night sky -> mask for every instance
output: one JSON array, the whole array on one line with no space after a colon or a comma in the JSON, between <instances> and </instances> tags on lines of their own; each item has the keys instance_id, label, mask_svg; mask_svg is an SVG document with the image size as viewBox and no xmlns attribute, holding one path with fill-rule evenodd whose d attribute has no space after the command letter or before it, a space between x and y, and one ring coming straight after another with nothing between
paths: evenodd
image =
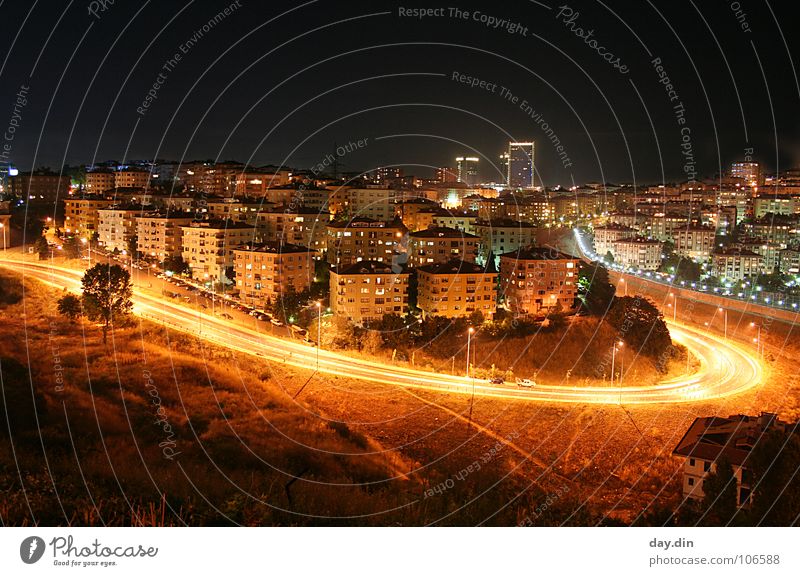
<instances>
[{"instance_id":1,"label":"night sky","mask_svg":"<svg viewBox=\"0 0 800 576\"><path fill-rule=\"evenodd\" d=\"M171 2L117 0L113 3L40 1L0 3L4 33L0 42L0 130L17 120L9 158L19 168L140 159L217 159L310 168L339 146L366 139L366 143L340 158L344 171L361 171L384 165L402 165L407 173L429 177L434 166L452 165L455 155L480 155L483 179L501 181L497 159L509 139L535 140L538 177L547 185L595 181L649 183L684 179L694 169L698 177L713 176L750 149L769 171L800 165L796 22L786 10L793 2L658 1L556 2L523 1L457 3L467 16L452 14L447 4L379 2L277 2L264 0ZM652 62L659 57L674 91L670 95ZM485 81L484 88L453 80L454 72ZM410 15L411 9L436 9L421 19ZM26 105L20 107L16 94L26 87ZM154 82L156 98L143 107ZM227 6L229 14L208 25ZM493 28L488 18L504 21Z\"/></svg>"}]
</instances>

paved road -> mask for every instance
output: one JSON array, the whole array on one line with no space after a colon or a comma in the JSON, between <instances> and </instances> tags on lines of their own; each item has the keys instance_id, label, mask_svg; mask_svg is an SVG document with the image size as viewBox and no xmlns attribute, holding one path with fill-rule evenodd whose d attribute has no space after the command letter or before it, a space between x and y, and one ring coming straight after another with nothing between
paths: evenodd
<instances>
[{"instance_id":1,"label":"paved road","mask_svg":"<svg viewBox=\"0 0 800 576\"><path fill-rule=\"evenodd\" d=\"M489 397L552 402L612 404L652 404L699 401L736 394L762 383L764 368L755 351L736 343L687 325L669 323L672 339L686 346L700 363L696 372L651 386L589 387L539 385L531 389L523 389L510 385L494 386L479 380L475 381L459 376L432 373L355 358L324 350L319 350L319 371L377 383L464 394ZM134 292L134 313L167 325L176 330L194 334L219 345L288 365L313 370L317 365L317 349L307 344L270 335L266 326L262 329L249 317L229 320L215 316L201 309L193 309L135 285ZM60 289L79 290L81 271L43 263L19 263L0 258L0 263Z\"/></svg>"}]
</instances>

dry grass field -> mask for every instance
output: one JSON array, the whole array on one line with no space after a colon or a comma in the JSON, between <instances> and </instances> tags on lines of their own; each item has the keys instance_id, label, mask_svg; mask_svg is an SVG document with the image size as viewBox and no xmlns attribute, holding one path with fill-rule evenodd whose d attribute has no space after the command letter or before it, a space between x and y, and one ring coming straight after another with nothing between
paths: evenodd
<instances>
[{"instance_id":1,"label":"dry grass field","mask_svg":"<svg viewBox=\"0 0 800 576\"><path fill-rule=\"evenodd\" d=\"M669 454L694 416L775 410L787 415L798 412L798 381L783 376L783 363L774 360L770 382L744 395L710 403L644 407L564 405L476 398L470 417L470 397L388 387L342 377L321 377L246 354L236 353L134 318L128 326L116 327L104 348L100 329L85 322L73 323L59 317L54 306L58 292L0 270L0 365L4 410L0 411L0 519L4 525L428 525L504 525L615 524L641 521L645 513L679 504L679 461Z\"/></svg>"}]
</instances>

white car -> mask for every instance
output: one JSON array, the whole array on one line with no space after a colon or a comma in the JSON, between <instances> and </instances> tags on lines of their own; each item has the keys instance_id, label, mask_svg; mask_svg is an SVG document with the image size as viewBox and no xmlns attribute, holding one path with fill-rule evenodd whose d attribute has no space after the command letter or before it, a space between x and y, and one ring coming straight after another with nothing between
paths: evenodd
<instances>
[{"instance_id":1,"label":"white car","mask_svg":"<svg viewBox=\"0 0 800 576\"><path fill-rule=\"evenodd\" d=\"M517 386L524 388L531 388L535 386L536 384L535 382L529 379L517 379L516 382Z\"/></svg>"}]
</instances>

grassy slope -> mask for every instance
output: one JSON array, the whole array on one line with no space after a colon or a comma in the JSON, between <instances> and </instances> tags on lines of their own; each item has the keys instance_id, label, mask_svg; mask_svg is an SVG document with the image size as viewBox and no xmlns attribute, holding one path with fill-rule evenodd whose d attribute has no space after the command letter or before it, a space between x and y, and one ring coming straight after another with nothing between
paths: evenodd
<instances>
[{"instance_id":1,"label":"grassy slope","mask_svg":"<svg viewBox=\"0 0 800 576\"><path fill-rule=\"evenodd\" d=\"M680 406L628 408L476 400L472 418L487 430L468 426L469 398L380 386L339 376L312 380L296 401L291 398L305 383L311 373L212 346L146 322L117 330L104 350L98 328L74 325L57 317L54 301L58 294L34 282L26 283L25 299L16 304L3 303L11 275L0 270L0 374L14 442L9 444L4 412L0 406L0 512L2 524L226 524L352 524L363 525L478 524L594 524L606 515L613 520L632 521L647 505L665 505L677 502L679 461L668 454L696 415L795 409L799 395L797 379L780 378L736 399ZM166 460L159 445L169 437L156 420L146 369L174 430L176 458ZM55 351L63 368L64 391L58 391ZM491 434L513 438L513 446L499 445ZM31 387L37 402L37 412L32 409ZM329 424L331 418L348 424Z\"/></svg>"}]
</instances>

